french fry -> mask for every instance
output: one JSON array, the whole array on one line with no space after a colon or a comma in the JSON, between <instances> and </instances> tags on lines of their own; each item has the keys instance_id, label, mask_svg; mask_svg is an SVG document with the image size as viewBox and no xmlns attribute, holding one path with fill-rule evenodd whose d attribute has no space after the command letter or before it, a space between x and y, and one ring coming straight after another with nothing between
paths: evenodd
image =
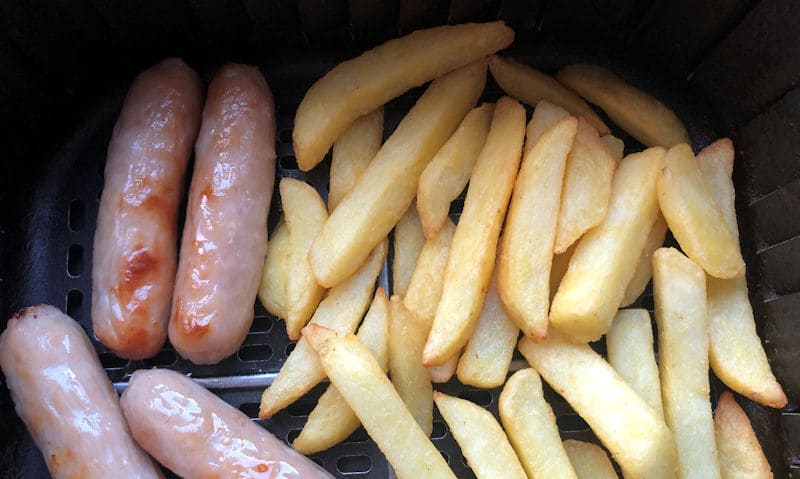
<instances>
[{"instance_id":1,"label":"french fry","mask_svg":"<svg viewBox=\"0 0 800 479\"><path fill-rule=\"evenodd\" d=\"M495 388L501 386L506 380L515 345L519 335L519 328L507 315L499 299L495 278L493 277L488 290L483 307L474 332L463 352L458 362L457 377L461 383L482 388Z\"/></svg>"},{"instance_id":2,"label":"french fry","mask_svg":"<svg viewBox=\"0 0 800 479\"><path fill-rule=\"evenodd\" d=\"M584 98L604 110L611 120L647 147L658 146L668 148L681 143L689 143L689 137L683 124L672 111L657 99L628 84L611 72L597 65L575 64L562 68L556 75L557 80L576 92Z\"/></svg>"},{"instance_id":3,"label":"french fry","mask_svg":"<svg viewBox=\"0 0 800 479\"><path fill-rule=\"evenodd\" d=\"M427 164L476 102L484 87L486 66L484 59L464 67L435 80L401 122L370 163L353 189L334 210L311 248L309 260L316 279L322 286L331 287L347 278L356 270L370 252L390 231L409 207L416 193L419 177Z\"/></svg>"},{"instance_id":4,"label":"french fry","mask_svg":"<svg viewBox=\"0 0 800 479\"><path fill-rule=\"evenodd\" d=\"M575 116L585 117L600 134L609 134L610 130L600 118L583 99L565 87L554 78L528 66L508 58L494 55L489 59L489 67L492 75L503 90L509 95L526 104L537 107L542 100L546 100L565 109Z\"/></svg>"},{"instance_id":5,"label":"french fry","mask_svg":"<svg viewBox=\"0 0 800 479\"><path fill-rule=\"evenodd\" d=\"M530 150L542 135L562 119L570 116L568 111L546 100L542 100L536 105L531 118L526 127L525 143L523 149L523 158Z\"/></svg>"},{"instance_id":6,"label":"french fry","mask_svg":"<svg viewBox=\"0 0 800 479\"><path fill-rule=\"evenodd\" d=\"M609 328L623 297L625 290L635 271L639 252L643 250L648 234L658 215L658 204L656 194L656 182L663 163L664 148L656 147L628 156L619 163L612 181L612 191L607 215L601 223L582 237L570 261L569 267L552 302L550 314L551 325L565 333L574 340L585 342L599 339Z\"/></svg>"},{"instance_id":7,"label":"french fry","mask_svg":"<svg viewBox=\"0 0 800 479\"><path fill-rule=\"evenodd\" d=\"M394 242L392 272L392 293L402 298L405 295L420 254L426 240L422 230L422 225L414 203L412 203L394 228Z\"/></svg>"},{"instance_id":8,"label":"french fry","mask_svg":"<svg viewBox=\"0 0 800 479\"><path fill-rule=\"evenodd\" d=\"M730 392L726 391L719 398L714 419L716 443L718 448L722 479L773 479L773 474L747 416L737 403Z\"/></svg>"},{"instance_id":9,"label":"french fry","mask_svg":"<svg viewBox=\"0 0 800 479\"><path fill-rule=\"evenodd\" d=\"M329 448L343 441L353 433L360 425L358 418L334 385L329 385L309 415L306 423L298 436L292 444L293 448L302 454L309 455ZM357 335L359 339L374 356L385 373L388 368L388 354L389 308L384 294L378 300L365 317Z\"/></svg>"},{"instance_id":10,"label":"french fry","mask_svg":"<svg viewBox=\"0 0 800 479\"><path fill-rule=\"evenodd\" d=\"M328 209L331 213L345 196L352 190L361 174L365 171L370 162L380 148L383 140L384 112L383 106L381 106L354 121L333 145L332 158L329 177Z\"/></svg>"},{"instance_id":11,"label":"french fry","mask_svg":"<svg viewBox=\"0 0 800 479\"><path fill-rule=\"evenodd\" d=\"M286 222L289 232L289 253L287 269L286 296L286 327L289 338L297 341L300 337L300 331L311 317L325 293L325 289L317 284L307 259L312 242L319 233L328 216L324 202L314 188L303 181L285 177L280 183L279 189Z\"/></svg>"},{"instance_id":12,"label":"french fry","mask_svg":"<svg viewBox=\"0 0 800 479\"><path fill-rule=\"evenodd\" d=\"M658 366L656 362L653 346L653 335L650 316L647 310L643 309L619 310L606 337L607 352L608 362L615 370L631 387L638 394L663 418L663 410Z\"/></svg>"},{"instance_id":13,"label":"french fry","mask_svg":"<svg viewBox=\"0 0 800 479\"><path fill-rule=\"evenodd\" d=\"M611 190L611 183L616 164L597 133L585 119L579 118L577 133L572 147L567 158L564 176L554 249L555 254L563 252L587 231L601 222L607 213Z\"/></svg>"},{"instance_id":14,"label":"french fry","mask_svg":"<svg viewBox=\"0 0 800 479\"><path fill-rule=\"evenodd\" d=\"M508 379L499 397L499 414L504 428L529 478L551 478L578 479L561 441L554 414L550 406L544 399L541 379L535 369L527 368L515 373Z\"/></svg>"},{"instance_id":15,"label":"french fry","mask_svg":"<svg viewBox=\"0 0 800 479\"><path fill-rule=\"evenodd\" d=\"M597 445L589 443L570 439L563 442L563 446L575 471L578 479L618 479L618 476L605 451Z\"/></svg>"},{"instance_id":16,"label":"french fry","mask_svg":"<svg viewBox=\"0 0 800 479\"><path fill-rule=\"evenodd\" d=\"M443 364L463 347L472 333L483 303L495 262L498 237L519 165L525 124L525 110L519 103L508 97L503 97L496 104L491 127L472 174L464 208L453 238L444 279L442 294L424 352L423 361L426 366Z\"/></svg>"},{"instance_id":17,"label":"french fry","mask_svg":"<svg viewBox=\"0 0 800 479\"><path fill-rule=\"evenodd\" d=\"M526 474L504 431L490 412L467 400L450 396L436 391L434 397L437 407L448 425L470 467L478 479L510 478L527 479Z\"/></svg>"},{"instance_id":18,"label":"french fry","mask_svg":"<svg viewBox=\"0 0 800 479\"><path fill-rule=\"evenodd\" d=\"M319 305L310 322L341 332L351 332L355 330L370 302L377 278L385 260L388 248L386 240L374 250L356 274L343 283L331 289ZM262 394L259 412L260 419L266 419L295 401L326 377L315 353L306 340L301 337L294 349L289 355L272 383ZM371 307L380 307L380 303L385 302L388 309L388 300L383 289L378 287Z\"/></svg>"},{"instance_id":19,"label":"french fry","mask_svg":"<svg viewBox=\"0 0 800 479\"><path fill-rule=\"evenodd\" d=\"M570 261L577 246L578 242L572 244L565 252L558 254L554 254L553 257L550 275L550 301L551 303L559 287L562 280L568 269Z\"/></svg>"},{"instance_id":20,"label":"french fry","mask_svg":"<svg viewBox=\"0 0 800 479\"><path fill-rule=\"evenodd\" d=\"M706 281L710 335L710 362L713 372L731 389L759 403L776 408L783 408L787 403L786 396L773 374L755 327L755 322L746 282L744 277L727 280L707 276ZM722 139L705 148L697 157L699 167L705 178L729 228L738 242L738 228L734 204L735 194L731 176L733 167L734 153L732 142L727 139Z\"/></svg>"},{"instance_id":21,"label":"french fry","mask_svg":"<svg viewBox=\"0 0 800 479\"><path fill-rule=\"evenodd\" d=\"M449 381L456 372L461 355L461 353L458 353L449 359L443 365L426 367L430 373L431 381L434 383L445 383Z\"/></svg>"},{"instance_id":22,"label":"french fry","mask_svg":"<svg viewBox=\"0 0 800 479\"><path fill-rule=\"evenodd\" d=\"M473 167L487 136L494 108L493 104L485 103L468 113L458 128L431 160L420 177L417 195L417 207L426 239L434 237L444 224L449 212L451 202L462 192L469 179Z\"/></svg>"},{"instance_id":23,"label":"french fry","mask_svg":"<svg viewBox=\"0 0 800 479\"><path fill-rule=\"evenodd\" d=\"M286 319L286 313L285 305L288 262L289 240L288 228L282 219L276 227L268 241L266 258L258 291L258 297L261 303L269 313L279 318Z\"/></svg>"},{"instance_id":24,"label":"french fry","mask_svg":"<svg viewBox=\"0 0 800 479\"><path fill-rule=\"evenodd\" d=\"M391 40L353 59L340 63L314 84L307 92L297 110L293 132L293 145L299 167L304 171L308 171L321 161L333 143L353 121L411 89L489 55L510 45L515 33L502 22L445 26L417 31L399 39Z\"/></svg>"},{"instance_id":25,"label":"french fry","mask_svg":"<svg viewBox=\"0 0 800 479\"><path fill-rule=\"evenodd\" d=\"M656 322L658 327L659 359L663 406L665 419L675 437L679 462L679 478L720 478L720 472L714 435L714 427L709 399L708 320L706 305L705 273L698 265L673 248L661 248L653 254L653 275Z\"/></svg>"},{"instance_id":26,"label":"french fry","mask_svg":"<svg viewBox=\"0 0 800 479\"><path fill-rule=\"evenodd\" d=\"M745 268L738 242L736 237L725 222L723 215L712 194L711 189L700 170L690 147L684 143L670 149L665 156L665 165L658 182L658 198L660 207L669 228L685 253L711 276L727 279L742 276Z\"/></svg>"},{"instance_id":27,"label":"french fry","mask_svg":"<svg viewBox=\"0 0 800 479\"><path fill-rule=\"evenodd\" d=\"M545 132L525 156L515 184L506 220L497 267L497 287L499 296L508 315L525 334L540 340L547 334L549 301L549 281L562 187L567 156L572 147L579 122L573 117L567 117Z\"/></svg>"},{"instance_id":28,"label":"french fry","mask_svg":"<svg viewBox=\"0 0 800 479\"><path fill-rule=\"evenodd\" d=\"M662 215L659 214L649 233L644 247L639 257L637 265L633 277L628 284L622 301L620 307L626 307L632 304L639 298L646 288L652 277L652 254L663 245L665 239L667 228L666 222Z\"/></svg>"},{"instance_id":29,"label":"french fry","mask_svg":"<svg viewBox=\"0 0 800 479\"><path fill-rule=\"evenodd\" d=\"M610 134L600 137L606 147L609 153L616 163L622 160L624 156L624 141Z\"/></svg>"},{"instance_id":30,"label":"french fry","mask_svg":"<svg viewBox=\"0 0 800 479\"><path fill-rule=\"evenodd\" d=\"M573 343L556 331L551 331L546 339L537 343L526 336L522 338L518 345L520 351L530 364L536 369L555 391L561 395L589 425L597 437L612 454L627 478L675 478L677 471L677 455L672 435L662 419L614 370L604 359L585 344Z\"/></svg>"},{"instance_id":31,"label":"french fry","mask_svg":"<svg viewBox=\"0 0 800 479\"><path fill-rule=\"evenodd\" d=\"M442 228L435 237L427 240L421 251L407 291L403 301L407 308L417 317L427 322L429 328L433 321L442 292L443 282L453 236L456 228L452 221L448 218Z\"/></svg>"},{"instance_id":32,"label":"french fry","mask_svg":"<svg viewBox=\"0 0 800 479\"><path fill-rule=\"evenodd\" d=\"M406 308L398 296L393 295L390 301L389 360L389 368L392 383L400 396L426 435L430 435L432 431L433 401L432 396L433 392L430 372L422 365L422 352L429 328L429 324L418 318Z\"/></svg>"},{"instance_id":33,"label":"french fry","mask_svg":"<svg viewBox=\"0 0 800 479\"><path fill-rule=\"evenodd\" d=\"M310 323L303 331L303 336L317 353L325 372L355 413L370 436L384 454L399 479L436 478L456 478L442 456L419 426L370 351L353 334L344 334Z\"/></svg>"}]
</instances>

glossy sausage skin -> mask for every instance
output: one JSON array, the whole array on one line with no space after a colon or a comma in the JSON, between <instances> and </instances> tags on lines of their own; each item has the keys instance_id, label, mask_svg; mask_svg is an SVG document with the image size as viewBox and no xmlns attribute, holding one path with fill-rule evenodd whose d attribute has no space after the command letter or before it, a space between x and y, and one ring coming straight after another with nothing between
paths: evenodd
<instances>
[{"instance_id":1,"label":"glossy sausage skin","mask_svg":"<svg viewBox=\"0 0 800 479\"><path fill-rule=\"evenodd\" d=\"M123 412L131 427L132 434L141 445L164 465L181 477L196 479L246 478L271 479L330 478L331 476L310 460L293 450L262 427L252 421L245 415L187 377L165 368L135 371L121 400Z\"/></svg>"},{"instance_id":2,"label":"glossy sausage skin","mask_svg":"<svg viewBox=\"0 0 800 479\"><path fill-rule=\"evenodd\" d=\"M197 364L213 364L234 353L243 341L253 320L253 309L267 246L267 218L273 187L275 168L275 120L272 94L262 75L255 67L227 64L218 72L210 85L195 151L195 165L190 189L169 328L169 339L181 356Z\"/></svg>"},{"instance_id":3,"label":"glossy sausage skin","mask_svg":"<svg viewBox=\"0 0 800 479\"><path fill-rule=\"evenodd\" d=\"M194 71L179 59L167 59L139 75L130 89L115 127L108 151L93 251L92 288L92 312L93 328L98 339L120 356L131 359L140 359L154 356L165 343L177 260L177 212L183 189L183 180L200 121L201 91L200 80Z\"/></svg>"},{"instance_id":4,"label":"glossy sausage skin","mask_svg":"<svg viewBox=\"0 0 800 479\"><path fill-rule=\"evenodd\" d=\"M158 478L163 477L154 463L132 438L122 413L117 395L100 363L93 346L79 324L53 306L41 305L24 309L9 320L7 328L0 338L0 363L18 413L26 425L34 441L41 451L54 479Z\"/></svg>"}]
</instances>

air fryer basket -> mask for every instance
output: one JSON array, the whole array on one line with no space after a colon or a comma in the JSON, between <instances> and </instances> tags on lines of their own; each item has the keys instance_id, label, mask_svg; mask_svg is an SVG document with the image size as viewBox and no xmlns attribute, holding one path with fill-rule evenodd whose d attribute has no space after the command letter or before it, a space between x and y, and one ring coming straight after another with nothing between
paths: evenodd
<instances>
[{"instance_id":1,"label":"air fryer basket","mask_svg":"<svg viewBox=\"0 0 800 479\"><path fill-rule=\"evenodd\" d=\"M272 86L278 109L278 176L302 177L326 194L329 159L307 174L299 171L292 155L291 132L294 112L307 87L336 63L384 40L420 28L439 24L505 19L518 35L508 54L550 72L575 61L602 63L671 106L684 121L697 150L720 136L731 136L738 151L734 176L743 249L758 327L774 370L791 402L782 412L767 409L740 397L777 477L800 477L800 334L795 312L800 311L800 72L800 3L795 0L710 0L698 3L661 0L412 0L182 0L174 2L109 0L12 1L0 2L0 156L3 168L0 187L0 317L28 304L51 303L67 311L90 332L92 245L106 149L125 92L136 73L166 56L181 55L208 81L223 61L241 61L258 65ZM132 370L156 366L176 369L190 374L251 417L256 417L260 394L292 349L281 324L256 304L256 320L241 350L216 366L194 366L178 357L170 346L146 362L121 360L95 341L101 360L113 382L122 389ZM41 456L14 412L6 387L0 387L0 476L25 478L49 477ZM337 477L388 478L389 466L362 428L342 444L312 457ZM262 424L282 439L293 440L325 386L318 386L310 394ZM556 393L545 388L563 437L596 441L588 427ZM435 416L433 439L459 477L473 477L443 420ZM499 390L482 391L453 382L436 388L472 400L496 413ZM391 131L422 91L417 88L387 106L387 131ZM501 92L490 79L484 100L495 100ZM650 288L636 305L653 310ZM276 223L280 206L275 195L269 227ZM620 130L629 151L640 147ZM714 397L725 388L712 376ZM384 269L379 282L390 288L388 271Z\"/></svg>"}]
</instances>

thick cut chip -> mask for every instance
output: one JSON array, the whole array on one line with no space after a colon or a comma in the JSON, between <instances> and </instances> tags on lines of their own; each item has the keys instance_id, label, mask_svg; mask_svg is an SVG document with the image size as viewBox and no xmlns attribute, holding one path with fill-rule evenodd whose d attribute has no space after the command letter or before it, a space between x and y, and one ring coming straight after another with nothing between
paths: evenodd
<instances>
[{"instance_id":1,"label":"thick cut chip","mask_svg":"<svg viewBox=\"0 0 800 479\"><path fill-rule=\"evenodd\" d=\"M624 156L624 141L614 136L609 134L601 137L601 139L605 145L609 153L616 162L618 162L622 160Z\"/></svg>"},{"instance_id":2,"label":"thick cut chip","mask_svg":"<svg viewBox=\"0 0 800 479\"><path fill-rule=\"evenodd\" d=\"M670 229L684 252L710 275L719 278L731 278L743 276L745 268L737 238L726 223L721 210L714 198L710 187L699 168L691 148L684 143L670 149L665 156L665 165L658 182L658 198L660 207Z\"/></svg>"},{"instance_id":3,"label":"thick cut chip","mask_svg":"<svg viewBox=\"0 0 800 479\"><path fill-rule=\"evenodd\" d=\"M556 76L557 80L570 88L587 100L603 109L612 121L647 147L658 146L668 148L681 143L689 143L689 137L683 124L675 113L655 98L628 84L611 72L597 65L575 64L562 68Z\"/></svg>"},{"instance_id":4,"label":"thick cut chip","mask_svg":"<svg viewBox=\"0 0 800 479\"><path fill-rule=\"evenodd\" d=\"M578 479L561 441L554 414L549 404L545 401L540 376L534 369L526 368L515 373L508 379L499 397L499 413L504 428L529 478L539 479L550 478Z\"/></svg>"},{"instance_id":5,"label":"thick cut chip","mask_svg":"<svg viewBox=\"0 0 800 479\"><path fill-rule=\"evenodd\" d=\"M733 390L759 403L776 408L783 408L787 403L787 398L772 372L756 330L753 312L749 299L745 277L728 280L707 276L706 281L710 334L710 365L715 374ZM738 228L735 210L735 193L731 178L734 156L733 143L728 139L722 139L705 148L697 157L698 165L704 176L730 230L738 240Z\"/></svg>"},{"instance_id":6,"label":"thick cut chip","mask_svg":"<svg viewBox=\"0 0 800 479\"><path fill-rule=\"evenodd\" d=\"M448 425L470 467L478 479L494 479L498 478L519 479L527 479L526 474L504 431L490 412L467 400L436 392L434 398L438 409Z\"/></svg>"},{"instance_id":7,"label":"thick cut chip","mask_svg":"<svg viewBox=\"0 0 800 479\"><path fill-rule=\"evenodd\" d=\"M266 258L258 291L258 297L261 303L268 312L277 317L283 319L287 318L285 305L289 248L289 239L288 228L285 221L281 220L276 227L268 241Z\"/></svg>"},{"instance_id":8,"label":"thick cut chip","mask_svg":"<svg viewBox=\"0 0 800 479\"><path fill-rule=\"evenodd\" d=\"M434 383L446 383L451 379L456 372L461 354L459 353L451 357L448 361L441 365L437 366L431 366L427 367L430 373L431 381Z\"/></svg>"},{"instance_id":9,"label":"thick cut chip","mask_svg":"<svg viewBox=\"0 0 800 479\"><path fill-rule=\"evenodd\" d=\"M561 395L589 425L596 436L612 454L627 478L674 478L677 473L677 455L672 434L662 419L614 370L604 359L585 344L573 343L556 331L552 331L546 339L538 343L524 336L518 346L521 353L557 393Z\"/></svg>"},{"instance_id":10,"label":"thick cut chip","mask_svg":"<svg viewBox=\"0 0 800 479\"><path fill-rule=\"evenodd\" d=\"M678 453L680 478L719 478L720 474L709 395L708 352L709 323L706 308L706 294L705 275L698 265L673 248L661 248L653 254L653 274L656 323L658 327L659 360L664 416L675 437Z\"/></svg>"},{"instance_id":11,"label":"thick cut chip","mask_svg":"<svg viewBox=\"0 0 800 479\"><path fill-rule=\"evenodd\" d=\"M434 81L384 144L359 179L357 184L334 210L311 248L309 260L316 279L322 286L331 287L344 280L356 270L374 247L385 238L411 204L416 194L420 175L428 163L476 102L484 87L486 75L486 62L481 60L450 73Z\"/></svg>"},{"instance_id":12,"label":"thick cut chip","mask_svg":"<svg viewBox=\"0 0 800 479\"><path fill-rule=\"evenodd\" d=\"M663 418L663 412L659 372L655 357L651 319L647 310L643 309L619 310L606 339L608 361L621 377Z\"/></svg>"},{"instance_id":13,"label":"thick cut chip","mask_svg":"<svg viewBox=\"0 0 800 479\"><path fill-rule=\"evenodd\" d=\"M746 414L736 402L732 394L728 390L720 396L714 418L716 443L718 448L722 479L773 479L773 474Z\"/></svg>"},{"instance_id":14,"label":"thick cut chip","mask_svg":"<svg viewBox=\"0 0 800 479\"><path fill-rule=\"evenodd\" d=\"M443 457L416 422L373 355L353 334L342 334L311 323L303 331L303 336L317 353L325 372L355 413L368 433L388 460L399 479L438 478L456 479Z\"/></svg>"},{"instance_id":15,"label":"thick cut chip","mask_svg":"<svg viewBox=\"0 0 800 479\"><path fill-rule=\"evenodd\" d=\"M326 207L322 199L313 187L302 181L290 178L283 178L279 187L285 218L289 233L289 252L286 288L286 327L289 338L297 341L300 337L300 331L311 317L325 293L325 289L318 285L311 270L308 260L308 253L312 243L321 230L328 216Z\"/></svg>"},{"instance_id":16,"label":"thick cut chip","mask_svg":"<svg viewBox=\"0 0 800 479\"><path fill-rule=\"evenodd\" d=\"M402 298L405 295L420 254L426 240L423 233L420 218L414 203L412 203L406 212L394 228L394 242L392 272L392 293Z\"/></svg>"},{"instance_id":17,"label":"thick cut chip","mask_svg":"<svg viewBox=\"0 0 800 479\"><path fill-rule=\"evenodd\" d=\"M365 171L370 162L380 148L383 140L384 114L383 105L369 113L354 121L334 144L330 170L328 204L329 211L333 211L345 196L352 190L361 174Z\"/></svg>"},{"instance_id":18,"label":"thick cut chip","mask_svg":"<svg viewBox=\"0 0 800 479\"><path fill-rule=\"evenodd\" d=\"M386 240L374 250L356 274L343 283L331 289L320 304L310 322L321 325L340 332L354 332L370 302L377 278L385 260L388 248ZM271 385L262 394L259 415L260 419L266 419L295 401L326 377L315 353L306 340L302 337L287 358ZM385 291L381 287L376 291L372 306L376 308L376 303L388 302Z\"/></svg>"},{"instance_id":19,"label":"thick cut chip","mask_svg":"<svg viewBox=\"0 0 800 479\"><path fill-rule=\"evenodd\" d=\"M556 79L533 68L513 60L493 54L489 61L489 65L492 75L503 90L509 95L526 104L537 107L541 101L546 100L565 109L574 115L584 117L602 134L609 134L610 130L600 118L583 99L557 81Z\"/></svg>"},{"instance_id":20,"label":"thick cut chip","mask_svg":"<svg viewBox=\"0 0 800 479\"><path fill-rule=\"evenodd\" d=\"M553 257L550 275L550 301L552 301L568 269L570 261L579 242L576 242L564 252L560 254L554 254Z\"/></svg>"},{"instance_id":21,"label":"thick cut chip","mask_svg":"<svg viewBox=\"0 0 800 479\"><path fill-rule=\"evenodd\" d=\"M468 181L478 155L486 139L494 110L494 104L485 103L468 113L458 128L437 153L425 169L420 177L417 195L417 207L426 239L434 237L444 224L447 218L451 203L462 192Z\"/></svg>"},{"instance_id":22,"label":"thick cut chip","mask_svg":"<svg viewBox=\"0 0 800 479\"><path fill-rule=\"evenodd\" d=\"M570 261L569 267L552 302L550 314L550 324L577 341L587 342L599 339L610 327L614 316L622 301L625 290L634 274L640 253L644 247L649 233L658 215L658 205L656 193L656 182L663 164L664 148L656 147L626 157L617 167L612 183L612 191L608 212L602 223L585 234L581 239Z\"/></svg>"},{"instance_id":23,"label":"thick cut chip","mask_svg":"<svg viewBox=\"0 0 800 479\"><path fill-rule=\"evenodd\" d=\"M445 26L416 31L402 38L391 40L353 59L340 63L314 84L307 92L297 110L293 132L293 145L299 167L306 172L321 161L331 146L353 121L407 91L511 45L515 33L502 22L498 22Z\"/></svg>"},{"instance_id":24,"label":"thick cut chip","mask_svg":"<svg viewBox=\"0 0 800 479\"><path fill-rule=\"evenodd\" d=\"M543 134L561 120L571 115L568 111L543 99L536 106L531 118L526 127L526 133L525 142L523 150L523 158L529 151Z\"/></svg>"},{"instance_id":25,"label":"thick cut chip","mask_svg":"<svg viewBox=\"0 0 800 479\"><path fill-rule=\"evenodd\" d=\"M552 264L553 246L556 235L561 192L567 156L572 146L579 123L573 116L562 120L542 135L531 150L526 154L516 181L503 234L497 271L497 284L499 296L509 316L525 334L537 339L543 338L547 334L548 322L550 269Z\"/></svg>"},{"instance_id":26,"label":"thick cut chip","mask_svg":"<svg viewBox=\"0 0 800 479\"><path fill-rule=\"evenodd\" d=\"M605 451L595 444L569 439L564 441L563 446L576 473L578 479L618 479L617 474Z\"/></svg>"},{"instance_id":27,"label":"thick cut chip","mask_svg":"<svg viewBox=\"0 0 800 479\"><path fill-rule=\"evenodd\" d=\"M298 436L292 444L293 448L303 454L309 455L329 448L343 441L353 433L360 425L360 421L334 385L329 385L310 414L306 423ZM387 371L388 365L389 308L385 301L385 296L380 296L378 301L366 316L358 332L357 337L375 357L383 370Z\"/></svg>"},{"instance_id":28,"label":"thick cut chip","mask_svg":"<svg viewBox=\"0 0 800 479\"><path fill-rule=\"evenodd\" d=\"M644 291L652 278L652 254L663 245L665 239L667 228L666 221L660 213L649 233L644 248L639 256L638 263L632 279L628 284L620 307L627 307L636 301Z\"/></svg>"},{"instance_id":29,"label":"thick cut chip","mask_svg":"<svg viewBox=\"0 0 800 479\"><path fill-rule=\"evenodd\" d=\"M450 251L451 242L456 228L452 221L448 218L443 227L435 237L427 240L420 254L406 294L403 301L407 308L417 317L427 322L430 327L433 321L442 291L444 276Z\"/></svg>"},{"instance_id":30,"label":"thick cut chip","mask_svg":"<svg viewBox=\"0 0 800 479\"><path fill-rule=\"evenodd\" d=\"M429 365L441 365L463 348L473 331L482 307L494 267L499 234L520 162L525 123L525 110L519 103L508 97L503 97L497 102L490 131L472 174L464 208L453 238L444 279L442 294L424 352L424 364Z\"/></svg>"}]
</instances>

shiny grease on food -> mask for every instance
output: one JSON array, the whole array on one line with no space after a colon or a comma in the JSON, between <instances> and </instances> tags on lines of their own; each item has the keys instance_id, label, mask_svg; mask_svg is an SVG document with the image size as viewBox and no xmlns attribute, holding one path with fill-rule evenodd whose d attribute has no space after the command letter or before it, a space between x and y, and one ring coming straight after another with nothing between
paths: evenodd
<instances>
[{"instance_id":1,"label":"shiny grease on food","mask_svg":"<svg viewBox=\"0 0 800 479\"><path fill-rule=\"evenodd\" d=\"M129 90L110 142L104 175L104 183L94 241L92 277L92 312L93 328L99 340L119 356L131 359L140 359L154 356L165 343L176 267L177 221L178 206L182 195L183 180L199 124L202 95L200 79L181 59L166 59L139 75Z\"/></svg>"},{"instance_id":2,"label":"shiny grease on food","mask_svg":"<svg viewBox=\"0 0 800 479\"><path fill-rule=\"evenodd\" d=\"M295 451L242 413L187 377L173 371L155 369L135 371L121 401L123 410L136 440L159 461L179 476L196 479L227 478L279 478L284 479L307 478L307 479L332 477L310 460Z\"/></svg>"},{"instance_id":3,"label":"shiny grease on food","mask_svg":"<svg viewBox=\"0 0 800 479\"><path fill-rule=\"evenodd\" d=\"M0 363L18 413L41 452L54 479L80 478L85 479L119 477L145 479L163 477L157 467L132 439L120 408L118 397L103 368L90 341L79 324L53 306L42 305L26 308L10 319L7 328L0 338Z\"/></svg>"}]
</instances>

